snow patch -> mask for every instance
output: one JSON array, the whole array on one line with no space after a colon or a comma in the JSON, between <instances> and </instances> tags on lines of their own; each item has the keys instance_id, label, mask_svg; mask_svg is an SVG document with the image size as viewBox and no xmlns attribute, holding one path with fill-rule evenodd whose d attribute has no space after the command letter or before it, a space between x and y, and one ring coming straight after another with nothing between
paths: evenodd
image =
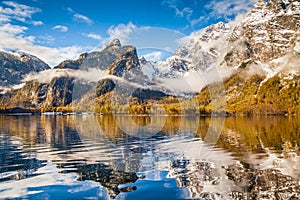
<instances>
[{"instance_id":1,"label":"snow patch","mask_svg":"<svg viewBox=\"0 0 300 200\"><path fill-rule=\"evenodd\" d=\"M294 53L296 54L300 54L300 42L297 42L294 48Z\"/></svg>"},{"instance_id":2,"label":"snow patch","mask_svg":"<svg viewBox=\"0 0 300 200\"><path fill-rule=\"evenodd\" d=\"M269 65L262 63L258 61L256 61L256 62L261 68L265 73L266 71L266 77L260 84L260 86L261 88L262 84L269 80L271 78L275 76L278 72L277 70L272 70L269 66Z\"/></svg>"},{"instance_id":3,"label":"snow patch","mask_svg":"<svg viewBox=\"0 0 300 200\"><path fill-rule=\"evenodd\" d=\"M149 64L151 63L147 63L141 66L141 70L143 74L143 75L147 76L150 80L154 80L153 79L155 75L156 70L154 69L153 65Z\"/></svg>"}]
</instances>

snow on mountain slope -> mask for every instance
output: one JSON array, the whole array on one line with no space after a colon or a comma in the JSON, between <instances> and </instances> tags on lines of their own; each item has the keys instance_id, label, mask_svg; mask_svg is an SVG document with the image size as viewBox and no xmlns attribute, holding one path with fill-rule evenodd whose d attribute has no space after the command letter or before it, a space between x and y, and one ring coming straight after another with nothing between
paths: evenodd
<instances>
[{"instance_id":1,"label":"snow on mountain slope","mask_svg":"<svg viewBox=\"0 0 300 200\"><path fill-rule=\"evenodd\" d=\"M296 0L270 0L267 2L263 0L258 0L254 7L246 14L244 18L240 17L234 21L226 24L222 22L212 25L185 38L184 39L185 43L170 57L164 61L158 62L146 62L142 67L147 76L152 78L156 77L173 78L183 77L188 71L195 71L204 72L214 68L231 68L240 69L248 66L250 67L255 65L262 68L268 79L291 65L295 66L296 61L292 63L289 61L295 59L300 53L300 2Z\"/></svg>"},{"instance_id":2,"label":"snow on mountain slope","mask_svg":"<svg viewBox=\"0 0 300 200\"><path fill-rule=\"evenodd\" d=\"M44 62L38 58L32 55L28 54L24 52L0 52L0 86L3 87L9 87L16 84L19 84L23 78L25 74L32 72L38 72L46 69L50 69L50 67Z\"/></svg>"},{"instance_id":3,"label":"snow on mountain slope","mask_svg":"<svg viewBox=\"0 0 300 200\"><path fill-rule=\"evenodd\" d=\"M183 77L187 71L197 71L199 70L204 71L212 67L217 66L219 61L221 57L224 53L227 47L223 44L228 42L228 38L230 33L230 25L220 22L220 23L212 25L183 39L184 45L178 48L175 53L164 61L156 62L148 62L141 68L144 68L144 71L151 71L155 73L150 76L173 78Z\"/></svg>"}]
</instances>

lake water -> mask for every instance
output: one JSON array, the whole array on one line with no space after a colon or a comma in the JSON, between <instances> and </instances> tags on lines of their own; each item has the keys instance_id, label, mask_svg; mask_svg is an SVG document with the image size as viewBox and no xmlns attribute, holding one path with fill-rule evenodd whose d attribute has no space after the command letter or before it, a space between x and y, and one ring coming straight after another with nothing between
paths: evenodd
<instances>
[{"instance_id":1,"label":"lake water","mask_svg":"<svg viewBox=\"0 0 300 200\"><path fill-rule=\"evenodd\" d=\"M214 117L210 118L187 116L92 116L84 115L82 116L0 116L0 199L7 199L147 199L152 200L165 199L300 199L300 193L300 119L295 117L270 117L250 118L246 117L226 118Z\"/></svg>"}]
</instances>

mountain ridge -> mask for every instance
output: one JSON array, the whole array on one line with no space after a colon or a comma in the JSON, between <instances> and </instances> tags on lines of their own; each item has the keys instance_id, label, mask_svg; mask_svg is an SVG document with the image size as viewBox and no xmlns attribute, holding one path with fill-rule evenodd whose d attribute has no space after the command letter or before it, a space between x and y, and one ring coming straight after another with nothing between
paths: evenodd
<instances>
[{"instance_id":1,"label":"mountain ridge","mask_svg":"<svg viewBox=\"0 0 300 200\"><path fill-rule=\"evenodd\" d=\"M42 71L48 69L50 69L49 65L44 62L35 56L29 54L24 52L19 51L15 52L6 52L0 51L0 73L1 71L0 80L0 87L8 87L12 85L15 85L20 84L25 75L31 72L37 72Z\"/></svg>"}]
</instances>

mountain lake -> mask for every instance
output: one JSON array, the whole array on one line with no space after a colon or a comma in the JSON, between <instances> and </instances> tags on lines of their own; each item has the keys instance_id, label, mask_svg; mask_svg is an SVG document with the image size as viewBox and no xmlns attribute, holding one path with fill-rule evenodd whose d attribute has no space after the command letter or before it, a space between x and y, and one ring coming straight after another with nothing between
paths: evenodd
<instances>
[{"instance_id":1,"label":"mountain lake","mask_svg":"<svg viewBox=\"0 0 300 200\"><path fill-rule=\"evenodd\" d=\"M16 116L0 115L0 199L141 199L145 200L172 199L300 199L300 118L296 117L270 116L266 117L225 117L175 116L97 116L88 115L50 116L42 115Z\"/></svg>"}]
</instances>

